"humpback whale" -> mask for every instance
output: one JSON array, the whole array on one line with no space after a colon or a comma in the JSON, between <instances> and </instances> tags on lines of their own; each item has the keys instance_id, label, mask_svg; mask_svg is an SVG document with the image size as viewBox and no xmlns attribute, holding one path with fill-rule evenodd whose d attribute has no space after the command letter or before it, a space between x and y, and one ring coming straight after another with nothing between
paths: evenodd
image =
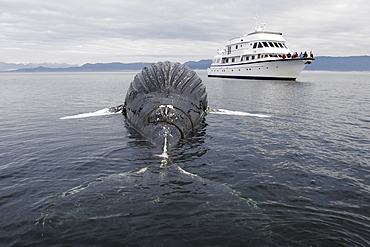
<instances>
[{"instance_id":1,"label":"humpback whale","mask_svg":"<svg viewBox=\"0 0 370 247\"><path fill-rule=\"evenodd\" d=\"M170 147L177 143L179 139L193 134L196 129L201 125L207 112L207 97L206 88L199 76L185 65L168 61L155 63L145 68L137 74L128 89L122 111L130 125L140 133L149 139L156 145L167 145Z\"/></svg>"},{"instance_id":2,"label":"humpback whale","mask_svg":"<svg viewBox=\"0 0 370 247\"><path fill-rule=\"evenodd\" d=\"M135 163L146 166L137 171L130 171L117 174L99 176L96 180L85 182L58 195L53 202L47 205L36 222L42 235L51 244L79 245L87 243L91 245L93 237L94 244L134 246L163 246L164 244L176 246L227 246L231 245L242 246L248 244L262 246L269 241L269 219L252 199L244 197L237 191L224 184L204 178L186 171L179 166L166 154L167 148L173 147L182 138L192 136L201 127L208 110L206 88L197 74L186 66L179 63L167 62L158 62L147 67L137 74L130 85L123 105L104 109L96 112L65 117L64 119L103 115L123 112L129 125L148 139L156 146L163 148L161 165L151 163L152 152L140 154L140 158L131 165L135 167ZM228 114L227 110L218 110L218 114ZM243 112L232 112L242 116Z\"/></svg>"}]
</instances>

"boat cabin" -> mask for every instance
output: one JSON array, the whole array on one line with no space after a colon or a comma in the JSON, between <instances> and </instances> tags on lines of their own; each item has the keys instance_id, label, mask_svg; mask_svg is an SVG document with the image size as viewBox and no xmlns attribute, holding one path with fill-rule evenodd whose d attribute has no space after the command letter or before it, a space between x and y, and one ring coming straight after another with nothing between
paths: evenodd
<instances>
[{"instance_id":1,"label":"boat cabin","mask_svg":"<svg viewBox=\"0 0 370 247\"><path fill-rule=\"evenodd\" d=\"M233 63L265 58L280 58L283 54L287 54L291 52L286 44L286 40L282 37L282 33L275 32L259 31L252 32L254 33L247 34L239 38L231 39L226 46L226 49L218 51L218 55L214 58L213 63L222 64Z\"/></svg>"}]
</instances>

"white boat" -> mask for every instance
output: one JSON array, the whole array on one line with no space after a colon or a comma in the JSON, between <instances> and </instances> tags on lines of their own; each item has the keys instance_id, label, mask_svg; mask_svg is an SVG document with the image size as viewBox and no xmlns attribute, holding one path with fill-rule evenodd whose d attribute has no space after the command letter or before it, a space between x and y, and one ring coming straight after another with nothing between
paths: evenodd
<instances>
[{"instance_id":1,"label":"white boat","mask_svg":"<svg viewBox=\"0 0 370 247\"><path fill-rule=\"evenodd\" d=\"M240 78L263 79L295 80L304 68L314 60L313 53L302 52L299 54L290 50L287 45L285 40L280 32L265 31L266 25L261 22L256 28L254 32L232 39L226 44L226 48L218 51L212 62L211 66L207 70L209 77L223 77Z\"/></svg>"}]
</instances>

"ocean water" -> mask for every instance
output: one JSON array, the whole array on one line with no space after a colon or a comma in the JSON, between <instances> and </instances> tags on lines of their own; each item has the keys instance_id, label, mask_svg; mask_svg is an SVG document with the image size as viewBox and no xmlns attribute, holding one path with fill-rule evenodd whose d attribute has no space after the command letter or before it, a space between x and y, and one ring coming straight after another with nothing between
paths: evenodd
<instances>
[{"instance_id":1,"label":"ocean water","mask_svg":"<svg viewBox=\"0 0 370 247\"><path fill-rule=\"evenodd\" d=\"M182 140L177 147L169 151L171 163L164 168L159 167L161 163L160 150L129 128L121 114L109 114L106 108L122 104L128 87L137 71L113 73L0 73L0 246L370 246L370 72L353 72L303 71L296 82L208 78L205 71L196 71L207 86L209 105L213 110L206 118L206 124L195 137Z\"/></svg>"}]
</instances>

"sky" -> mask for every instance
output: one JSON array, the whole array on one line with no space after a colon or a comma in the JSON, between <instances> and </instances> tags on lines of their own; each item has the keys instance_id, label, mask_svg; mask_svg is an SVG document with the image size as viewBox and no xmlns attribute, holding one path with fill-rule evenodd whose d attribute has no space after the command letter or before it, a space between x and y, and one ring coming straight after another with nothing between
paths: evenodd
<instances>
[{"instance_id":1,"label":"sky","mask_svg":"<svg viewBox=\"0 0 370 247\"><path fill-rule=\"evenodd\" d=\"M228 40L254 31L256 24L256 18L266 22L267 30L282 32L290 48L294 51L312 50L316 56L351 56L370 55L370 1L360 0L235 0L188 0L184 1L172 0L0 0L0 62L15 63L67 63L72 64L122 62L143 62L172 61L184 62L205 59L212 59L218 49L222 49Z\"/></svg>"}]
</instances>

